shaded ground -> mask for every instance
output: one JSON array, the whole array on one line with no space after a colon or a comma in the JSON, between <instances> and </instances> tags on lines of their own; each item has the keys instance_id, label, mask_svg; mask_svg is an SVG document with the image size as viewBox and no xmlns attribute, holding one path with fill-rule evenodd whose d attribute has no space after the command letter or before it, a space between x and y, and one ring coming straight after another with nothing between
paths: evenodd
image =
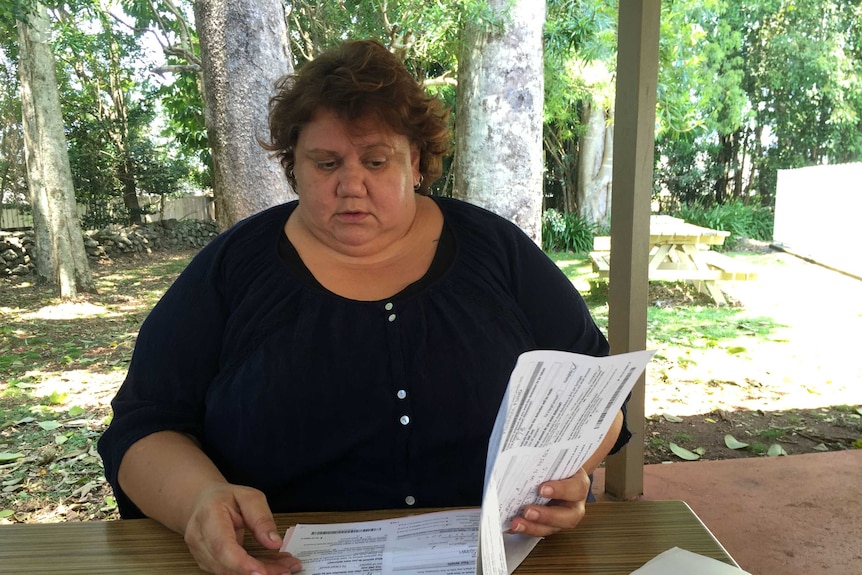
<instances>
[{"instance_id":1,"label":"shaded ground","mask_svg":"<svg viewBox=\"0 0 862 575\"><path fill-rule=\"evenodd\" d=\"M774 444L790 454L851 448L861 440L862 366L856 340L862 331L862 283L782 253L759 250L733 255L758 266L759 280L725 286L734 307L718 311L708 300L682 285L652 284L649 347L657 351L648 372L646 454L649 463L680 459L670 448L671 443L692 451L702 450L701 459L762 456ZM88 296L72 305L46 299L45 292L23 280L0 279L0 522L42 522L117 518L116 505L104 481L95 443L110 418L109 402L124 376L140 322L193 254L162 252L148 256L98 264L93 269L101 295ZM725 444L726 433L750 446L731 450ZM599 300L590 302L597 316L606 318L607 309Z\"/></svg>"}]
</instances>

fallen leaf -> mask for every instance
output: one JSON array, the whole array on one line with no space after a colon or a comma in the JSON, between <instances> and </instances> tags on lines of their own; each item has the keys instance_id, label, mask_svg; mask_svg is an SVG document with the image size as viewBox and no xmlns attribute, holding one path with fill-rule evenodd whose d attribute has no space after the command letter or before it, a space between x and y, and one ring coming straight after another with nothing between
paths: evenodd
<instances>
[{"instance_id":1,"label":"fallen leaf","mask_svg":"<svg viewBox=\"0 0 862 575\"><path fill-rule=\"evenodd\" d=\"M54 438L55 444L60 445L64 444L70 438L64 435L55 435Z\"/></svg>"},{"instance_id":2,"label":"fallen leaf","mask_svg":"<svg viewBox=\"0 0 862 575\"><path fill-rule=\"evenodd\" d=\"M698 447L692 451L695 451L693 452L701 456L703 456L706 452L706 448L702 447Z\"/></svg>"},{"instance_id":3,"label":"fallen leaf","mask_svg":"<svg viewBox=\"0 0 862 575\"><path fill-rule=\"evenodd\" d=\"M677 416L671 415L672 414L663 413L663 418L669 422L678 423L683 421L683 419Z\"/></svg>"},{"instance_id":4,"label":"fallen leaf","mask_svg":"<svg viewBox=\"0 0 862 575\"><path fill-rule=\"evenodd\" d=\"M730 434L726 434L724 437L725 445L729 448L734 450L739 449L745 448L749 446L749 444L738 440Z\"/></svg>"},{"instance_id":5,"label":"fallen leaf","mask_svg":"<svg viewBox=\"0 0 862 575\"><path fill-rule=\"evenodd\" d=\"M861 415L862 415L862 407L857 407L856 410L857 413Z\"/></svg>"},{"instance_id":6,"label":"fallen leaf","mask_svg":"<svg viewBox=\"0 0 862 575\"><path fill-rule=\"evenodd\" d=\"M79 406L72 406L68 411L69 416L73 417L77 417L87 412L85 409Z\"/></svg>"},{"instance_id":7,"label":"fallen leaf","mask_svg":"<svg viewBox=\"0 0 862 575\"><path fill-rule=\"evenodd\" d=\"M14 511L10 509L4 509L0 510L0 519L4 519L10 517L14 514Z\"/></svg>"},{"instance_id":8,"label":"fallen leaf","mask_svg":"<svg viewBox=\"0 0 862 575\"><path fill-rule=\"evenodd\" d=\"M704 419L705 422L710 423L716 423L716 420L707 417L707 418Z\"/></svg>"},{"instance_id":9,"label":"fallen leaf","mask_svg":"<svg viewBox=\"0 0 862 575\"><path fill-rule=\"evenodd\" d=\"M813 450L826 452L824 451L829 451L829 449L825 444L821 443L812 448Z\"/></svg>"},{"instance_id":10,"label":"fallen leaf","mask_svg":"<svg viewBox=\"0 0 862 575\"><path fill-rule=\"evenodd\" d=\"M768 448L767 455L773 457L780 456L784 456L788 455L784 448L779 444L773 444Z\"/></svg>"},{"instance_id":11,"label":"fallen leaf","mask_svg":"<svg viewBox=\"0 0 862 575\"><path fill-rule=\"evenodd\" d=\"M24 456L23 453L2 452L0 455L0 463L5 463L9 462L14 461Z\"/></svg>"},{"instance_id":12,"label":"fallen leaf","mask_svg":"<svg viewBox=\"0 0 862 575\"><path fill-rule=\"evenodd\" d=\"M738 346L734 346L727 349L727 352L731 354L738 354L746 351L745 347Z\"/></svg>"},{"instance_id":13,"label":"fallen leaf","mask_svg":"<svg viewBox=\"0 0 862 575\"><path fill-rule=\"evenodd\" d=\"M39 427L47 431L51 431L57 429L63 425L59 421L53 420L49 420L43 421L38 422Z\"/></svg>"},{"instance_id":14,"label":"fallen leaf","mask_svg":"<svg viewBox=\"0 0 862 575\"><path fill-rule=\"evenodd\" d=\"M697 453L691 451L681 447L676 444L671 442L669 445L670 450L676 455L682 459L690 461L694 461L700 459L701 456Z\"/></svg>"}]
</instances>

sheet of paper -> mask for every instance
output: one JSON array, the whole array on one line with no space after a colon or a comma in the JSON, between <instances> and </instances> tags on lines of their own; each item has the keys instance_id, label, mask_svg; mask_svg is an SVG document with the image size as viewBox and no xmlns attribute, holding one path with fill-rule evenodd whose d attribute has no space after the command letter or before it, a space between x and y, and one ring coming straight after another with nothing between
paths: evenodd
<instances>
[{"instance_id":1,"label":"sheet of paper","mask_svg":"<svg viewBox=\"0 0 862 575\"><path fill-rule=\"evenodd\" d=\"M387 520L321 525L299 524L288 529L281 549L303 560L303 575L364 575L386 573L391 574L406 573L420 575L473 575L475 571L480 510L469 509L432 513Z\"/></svg>"},{"instance_id":2,"label":"sheet of paper","mask_svg":"<svg viewBox=\"0 0 862 575\"><path fill-rule=\"evenodd\" d=\"M653 351L640 351L599 358L558 351L538 350L522 354L513 371L489 444L481 533L482 575L508 575L520 564L499 565L500 547L506 545L502 532L508 530L512 519L530 504L546 504L548 500L538 495L537 488L543 481L571 477L595 451L607 433L618 411L652 356ZM531 541L518 540L519 554L509 553L515 561L518 555L526 556L539 539ZM505 418L502 426L498 418Z\"/></svg>"},{"instance_id":3,"label":"sheet of paper","mask_svg":"<svg viewBox=\"0 0 862 575\"><path fill-rule=\"evenodd\" d=\"M681 574L714 575L751 575L741 569L727 564L712 558L693 553L678 547L674 547L660 554L635 571L630 575L677 575Z\"/></svg>"}]
</instances>

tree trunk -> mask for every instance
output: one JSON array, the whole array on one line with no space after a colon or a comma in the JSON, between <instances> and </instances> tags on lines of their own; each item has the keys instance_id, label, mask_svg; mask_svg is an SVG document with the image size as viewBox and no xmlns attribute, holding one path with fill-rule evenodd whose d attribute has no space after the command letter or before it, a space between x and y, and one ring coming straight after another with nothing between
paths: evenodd
<instances>
[{"instance_id":1,"label":"tree trunk","mask_svg":"<svg viewBox=\"0 0 862 575\"><path fill-rule=\"evenodd\" d=\"M585 101L582 112L582 124L586 129L586 134L582 136L579 153L577 195L579 216L592 224L599 226L609 226L610 221L613 156L613 128L603 107L590 101Z\"/></svg>"},{"instance_id":2,"label":"tree trunk","mask_svg":"<svg viewBox=\"0 0 862 575\"><path fill-rule=\"evenodd\" d=\"M478 22L468 22L462 30L458 80L454 195L495 212L515 223L537 242L541 244L541 222L543 163L542 146L544 93L542 31L546 4L529 0L488 0L489 6L504 24L504 31L492 30Z\"/></svg>"},{"instance_id":3,"label":"tree trunk","mask_svg":"<svg viewBox=\"0 0 862 575\"><path fill-rule=\"evenodd\" d=\"M48 42L50 26L44 5L37 5L26 22L18 21L20 55L19 62L23 125L29 191L34 222L36 271L39 278L56 286L62 299L73 299L81 292L96 292L89 267L78 216L66 142L53 54Z\"/></svg>"},{"instance_id":4,"label":"tree trunk","mask_svg":"<svg viewBox=\"0 0 862 575\"><path fill-rule=\"evenodd\" d=\"M283 6L280 0L194 0L194 11L201 49L203 87L207 133L212 150L216 215L221 228L225 229L238 221L266 208L289 200L293 195L280 165L260 146L259 141L268 139L268 118L269 100L274 93L274 85L281 76L291 71Z\"/></svg>"}]
</instances>

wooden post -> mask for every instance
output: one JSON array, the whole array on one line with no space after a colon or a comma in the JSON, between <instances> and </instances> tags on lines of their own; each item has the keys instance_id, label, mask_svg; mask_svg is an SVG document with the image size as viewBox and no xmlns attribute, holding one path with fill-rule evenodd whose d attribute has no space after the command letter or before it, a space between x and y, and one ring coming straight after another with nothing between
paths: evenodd
<instances>
[{"instance_id":1,"label":"wooden post","mask_svg":"<svg viewBox=\"0 0 862 575\"><path fill-rule=\"evenodd\" d=\"M611 233L612 243L609 294L609 340L613 354L645 349L648 296L648 265L650 204L653 180L656 94L660 13L660 0L624 0L619 3L618 50L615 110ZM643 493L645 379L642 375L635 387L628 405L628 424L633 433L631 443L619 453L608 458L606 465L605 490L610 497L618 499L632 499Z\"/></svg>"}]
</instances>

